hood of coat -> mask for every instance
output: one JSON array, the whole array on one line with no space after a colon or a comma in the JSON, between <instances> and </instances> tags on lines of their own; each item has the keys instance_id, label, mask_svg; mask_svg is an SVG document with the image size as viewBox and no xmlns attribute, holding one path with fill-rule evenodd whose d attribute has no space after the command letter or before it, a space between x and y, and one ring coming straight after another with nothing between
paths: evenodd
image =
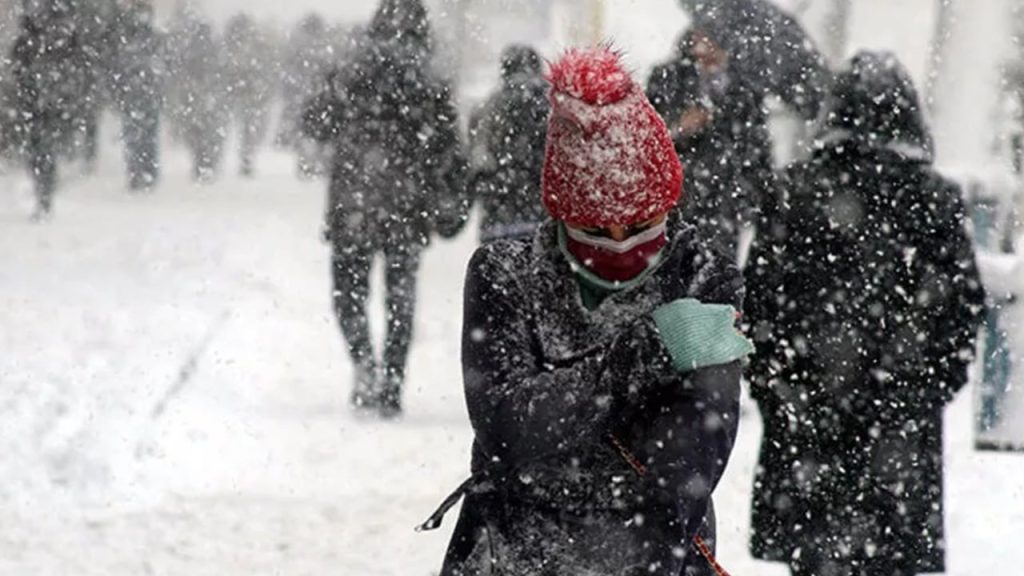
<instances>
[{"instance_id":1,"label":"hood of coat","mask_svg":"<svg viewBox=\"0 0 1024 576\"><path fill-rule=\"evenodd\" d=\"M869 150L888 151L908 160L929 164L934 160L932 135L926 120L922 104L909 73L893 54L885 52L861 52L854 56L844 69L838 72L819 121L815 145L820 150L850 146Z\"/></svg>"}]
</instances>

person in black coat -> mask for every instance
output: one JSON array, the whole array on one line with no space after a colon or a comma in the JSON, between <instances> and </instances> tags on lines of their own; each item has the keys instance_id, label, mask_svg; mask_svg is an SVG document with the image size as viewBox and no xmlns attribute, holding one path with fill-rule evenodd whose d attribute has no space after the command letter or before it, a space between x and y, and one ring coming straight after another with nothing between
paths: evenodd
<instances>
[{"instance_id":1,"label":"person in black coat","mask_svg":"<svg viewBox=\"0 0 1024 576\"><path fill-rule=\"evenodd\" d=\"M669 225L667 215L680 197L682 170L663 123L610 48L569 52L551 67L551 110L541 196L551 217L531 239L499 240L481 245L470 262L465 283L462 358L466 401L475 436L471 464L473 474L421 528L433 529L461 495L466 497L441 570L442 576L582 574L594 575L709 574L713 566L714 524L711 495L728 461L737 430L740 358L753 348L734 326L743 295L743 280L728 256L706 250L693 227Z\"/></svg>"},{"instance_id":2,"label":"person in black coat","mask_svg":"<svg viewBox=\"0 0 1024 576\"><path fill-rule=\"evenodd\" d=\"M710 105L712 129L709 135L727 155L734 166L720 171L739 174L728 187L714 186L709 193L712 197L725 196L742 213L749 215L757 211L763 195L770 195L775 185L773 147L768 124L769 112L767 101L773 96L808 123L815 120L821 107L831 76L823 57L797 21L767 0L681 0L681 5L691 17L690 29L685 32L675 58L683 67L688 59L698 68L702 96ZM655 74L651 80L653 101L664 93L669 104L686 92L685 84L674 85ZM669 121L672 126L683 117L677 116ZM684 156L684 164L689 170L689 164ZM698 175L697 180L709 180Z\"/></svg>"},{"instance_id":3,"label":"person in black coat","mask_svg":"<svg viewBox=\"0 0 1024 576\"><path fill-rule=\"evenodd\" d=\"M17 120L15 130L29 165L29 169L35 184L36 208L32 218L43 219L51 213L53 196L57 185L57 157L62 147L70 141L79 108L78 104L84 84L83 72L78 64L82 58L82 49L71 4L55 1L46 3L22 17L20 30L13 46L11 74L14 82L14 104Z\"/></svg>"},{"instance_id":4,"label":"person in black coat","mask_svg":"<svg viewBox=\"0 0 1024 576\"><path fill-rule=\"evenodd\" d=\"M159 122L162 99L162 89L157 66L161 40L153 25L153 7L141 1L133 1L119 10L114 18L109 34L112 52L111 67L113 98L121 114L122 132L130 189L136 191L151 189L156 184L159 177Z\"/></svg>"},{"instance_id":5,"label":"person in black coat","mask_svg":"<svg viewBox=\"0 0 1024 576\"><path fill-rule=\"evenodd\" d=\"M503 51L501 59L501 86L483 105L479 118L471 130L471 145L474 167L468 188L473 199L481 204L483 213L480 229L481 240L532 236L546 217L539 194L549 107L546 96L547 87L542 75L542 59L534 49L523 45L511 45Z\"/></svg>"},{"instance_id":6,"label":"person in black coat","mask_svg":"<svg viewBox=\"0 0 1024 576\"><path fill-rule=\"evenodd\" d=\"M701 228L702 233L736 253L741 222L749 219L765 182L773 181L771 159L762 137L751 137L752 125L747 124L748 119L760 116L763 96L743 83L741 78L726 76L727 56L700 30L687 30L680 38L673 58L653 68L647 84L647 96L669 126L678 152L687 172L687 201L683 207L685 219Z\"/></svg>"},{"instance_id":7,"label":"person in black coat","mask_svg":"<svg viewBox=\"0 0 1024 576\"><path fill-rule=\"evenodd\" d=\"M388 417L401 413L400 399L413 328L416 282L420 254L431 238L438 213L450 197L461 196L466 171L457 130L457 118L448 86L431 71L432 43L426 11L419 0L384 0L369 26L367 42L346 67L334 75L327 91L311 101L303 117L307 135L333 144L335 157L328 192L327 235L333 250L334 307L357 374L351 400L356 407L373 409ZM380 373L371 342L366 311L371 261L379 253L385 260L387 329Z\"/></svg>"},{"instance_id":8,"label":"person in black coat","mask_svg":"<svg viewBox=\"0 0 1024 576\"><path fill-rule=\"evenodd\" d=\"M754 489L752 551L757 558L788 562L793 574L902 575L944 571L942 428L944 407L965 384L984 299L958 187L932 169L932 143L919 98L905 69L891 54L859 53L839 75L826 107L814 157L787 168L782 189L789 194L776 199L766 217L772 225L755 241L747 273L750 297L746 308L758 351L750 366L751 387L764 419L764 434Z\"/></svg>"}]
</instances>

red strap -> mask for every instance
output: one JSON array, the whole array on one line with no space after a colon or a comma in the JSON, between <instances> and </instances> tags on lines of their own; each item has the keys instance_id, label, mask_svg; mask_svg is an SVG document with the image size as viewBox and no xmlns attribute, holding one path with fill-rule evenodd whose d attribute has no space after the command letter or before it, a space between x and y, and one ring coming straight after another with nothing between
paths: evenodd
<instances>
[{"instance_id":1,"label":"red strap","mask_svg":"<svg viewBox=\"0 0 1024 576\"><path fill-rule=\"evenodd\" d=\"M634 470L639 476L645 476L647 471L646 467L629 451L627 447L623 444L613 435L609 433L608 438L612 444L618 451L623 458Z\"/></svg>"},{"instance_id":2,"label":"red strap","mask_svg":"<svg viewBox=\"0 0 1024 576\"><path fill-rule=\"evenodd\" d=\"M717 576L730 576L728 572L717 562L711 550L700 535L694 537L693 543L701 554L711 566Z\"/></svg>"}]
</instances>

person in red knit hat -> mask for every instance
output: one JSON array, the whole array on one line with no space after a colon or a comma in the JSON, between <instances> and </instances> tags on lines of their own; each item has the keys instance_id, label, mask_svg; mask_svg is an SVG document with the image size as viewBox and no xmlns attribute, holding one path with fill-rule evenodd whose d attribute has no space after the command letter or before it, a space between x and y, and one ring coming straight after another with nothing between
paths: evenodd
<instances>
[{"instance_id":1,"label":"person in red knit hat","mask_svg":"<svg viewBox=\"0 0 1024 576\"><path fill-rule=\"evenodd\" d=\"M690 226L670 223L669 214L682 193L682 169L665 126L613 49L568 50L548 71L550 112L542 186L543 204L552 217L531 240L497 241L478 248L469 265L465 286L462 360L466 401L474 431L472 474L421 528L431 530L463 495L465 500L440 573L444 576L507 574L517 576L579 574L597 575L713 573L714 522L711 495L728 461L736 433L741 359L752 347L735 327L743 292L741 276L728 257L706 250Z\"/></svg>"}]
</instances>

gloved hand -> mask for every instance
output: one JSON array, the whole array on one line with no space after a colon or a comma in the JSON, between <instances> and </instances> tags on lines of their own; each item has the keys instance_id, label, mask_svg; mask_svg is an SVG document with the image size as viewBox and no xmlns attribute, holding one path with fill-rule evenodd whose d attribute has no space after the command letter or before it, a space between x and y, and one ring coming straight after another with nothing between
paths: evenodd
<instances>
[{"instance_id":1,"label":"gloved hand","mask_svg":"<svg viewBox=\"0 0 1024 576\"><path fill-rule=\"evenodd\" d=\"M661 339L671 356L674 368L681 372L728 363L740 359L754 351L753 344L736 329L737 312L731 305L705 304L693 298L685 298L672 301L655 309L652 314Z\"/></svg>"}]
</instances>

